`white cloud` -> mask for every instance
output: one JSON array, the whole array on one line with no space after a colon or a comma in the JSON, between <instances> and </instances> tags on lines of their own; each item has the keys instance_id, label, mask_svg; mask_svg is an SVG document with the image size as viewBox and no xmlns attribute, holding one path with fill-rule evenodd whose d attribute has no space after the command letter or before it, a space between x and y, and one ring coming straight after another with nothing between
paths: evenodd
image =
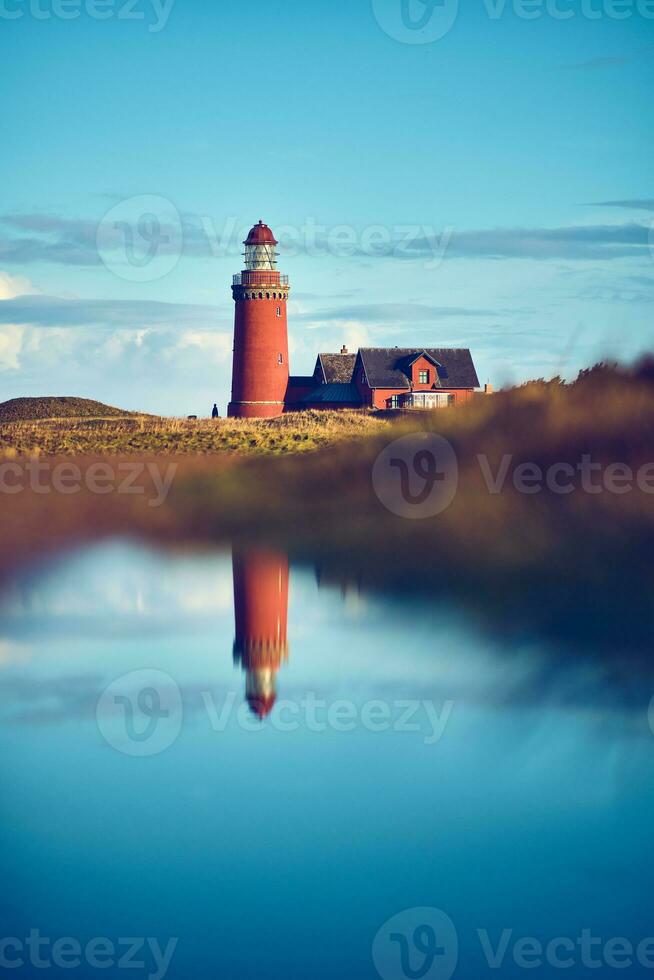
<instances>
[{"instance_id":1,"label":"white cloud","mask_svg":"<svg viewBox=\"0 0 654 980\"><path fill-rule=\"evenodd\" d=\"M358 321L348 321L343 324L343 341L351 352L356 352L359 348L373 346L371 335L368 326Z\"/></svg>"},{"instance_id":2,"label":"white cloud","mask_svg":"<svg viewBox=\"0 0 654 980\"><path fill-rule=\"evenodd\" d=\"M7 324L0 327L0 371L19 370L21 366L20 357L23 347L23 343L26 327L14 324Z\"/></svg>"},{"instance_id":3,"label":"white cloud","mask_svg":"<svg viewBox=\"0 0 654 980\"><path fill-rule=\"evenodd\" d=\"M27 324L5 323L0 326L0 371L16 371L21 369L21 354L24 349L26 336L30 329ZM37 290L26 277L18 276L13 276L6 272L0 270L0 302L13 299L19 296L29 294L35 294Z\"/></svg>"},{"instance_id":4,"label":"white cloud","mask_svg":"<svg viewBox=\"0 0 654 980\"><path fill-rule=\"evenodd\" d=\"M36 293L36 290L27 278L19 276L12 276L6 272L0 271L0 301L14 298L23 295L32 295Z\"/></svg>"},{"instance_id":5,"label":"white cloud","mask_svg":"<svg viewBox=\"0 0 654 980\"><path fill-rule=\"evenodd\" d=\"M232 339L231 334L216 332L186 331L181 335L178 345L179 349L197 348L216 362L221 363L228 359L232 351Z\"/></svg>"}]
</instances>

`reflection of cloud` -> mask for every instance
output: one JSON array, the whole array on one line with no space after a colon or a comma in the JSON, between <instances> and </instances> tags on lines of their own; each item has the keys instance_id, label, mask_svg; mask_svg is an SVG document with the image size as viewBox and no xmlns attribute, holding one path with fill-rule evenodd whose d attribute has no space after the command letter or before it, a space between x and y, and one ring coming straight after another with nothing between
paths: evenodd
<instances>
[{"instance_id":1,"label":"reflection of cloud","mask_svg":"<svg viewBox=\"0 0 654 980\"><path fill-rule=\"evenodd\" d=\"M160 635L168 630L172 620L180 625L190 618L190 628L197 626L199 613L209 617L231 609L232 595L231 566L222 554L196 559L168 557L163 564L156 554L125 545L107 545L56 564L47 572L22 579L0 598L0 606L5 634L83 637Z\"/></svg>"},{"instance_id":2,"label":"reflection of cloud","mask_svg":"<svg viewBox=\"0 0 654 980\"><path fill-rule=\"evenodd\" d=\"M3 682L0 688L0 703L1 715L5 722L23 722L31 724L48 724L72 720L89 719L94 717L95 704L102 687L102 678L98 676L66 674L60 676L44 678L24 675L11 675L3 678Z\"/></svg>"},{"instance_id":3,"label":"reflection of cloud","mask_svg":"<svg viewBox=\"0 0 654 980\"><path fill-rule=\"evenodd\" d=\"M15 675L4 678L0 690L0 724L23 724L37 726L95 720L98 701L110 678L92 674L64 674L42 678L29 675ZM204 694L210 694L215 703L219 703L230 693L223 688L219 692L212 681L186 684L181 689L185 717L204 715L207 722Z\"/></svg>"},{"instance_id":4,"label":"reflection of cloud","mask_svg":"<svg viewBox=\"0 0 654 980\"><path fill-rule=\"evenodd\" d=\"M31 655L30 649L26 646L14 643L7 640L0 639L0 668L25 662L29 660Z\"/></svg>"},{"instance_id":5,"label":"reflection of cloud","mask_svg":"<svg viewBox=\"0 0 654 980\"><path fill-rule=\"evenodd\" d=\"M390 706L409 701L430 702L437 707L453 701L457 712L462 708L498 712L533 711L528 727L535 732L556 714L568 718L588 729L609 732L621 737L652 737L642 705L642 684L627 688L608 681L602 672L580 668L571 663L555 664L540 654L514 661L496 652L490 656L480 656L472 645L465 656L458 653L454 671L451 652L442 651L420 661L403 656L399 662L395 651L380 665L374 657L357 665L355 676L324 676L320 671L305 683L286 677L281 698L300 705L309 697L326 703L326 707L344 698L361 708L371 701L381 701ZM44 677L10 672L0 687L0 724L53 725L94 720L98 700L112 677L95 674L70 673ZM231 726L239 723L235 712L241 702L240 680L233 678L229 684L216 685L215 678L185 680L175 677L183 702L184 716L212 731L207 703L219 712L224 705L233 705L226 719Z\"/></svg>"}]
</instances>

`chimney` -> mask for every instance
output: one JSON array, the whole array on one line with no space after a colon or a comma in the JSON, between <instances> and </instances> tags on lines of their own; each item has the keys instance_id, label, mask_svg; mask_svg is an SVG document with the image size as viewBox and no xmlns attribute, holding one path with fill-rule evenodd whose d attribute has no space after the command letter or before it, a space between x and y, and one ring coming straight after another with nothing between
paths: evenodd
<instances>
[{"instance_id":1,"label":"chimney","mask_svg":"<svg viewBox=\"0 0 654 980\"><path fill-rule=\"evenodd\" d=\"M493 394L494 392L494 388L492 384L485 384L484 391L485 394Z\"/></svg>"},{"instance_id":2,"label":"chimney","mask_svg":"<svg viewBox=\"0 0 654 980\"><path fill-rule=\"evenodd\" d=\"M347 347L344 344L341 349L341 355L348 355L349 352Z\"/></svg>"}]
</instances>

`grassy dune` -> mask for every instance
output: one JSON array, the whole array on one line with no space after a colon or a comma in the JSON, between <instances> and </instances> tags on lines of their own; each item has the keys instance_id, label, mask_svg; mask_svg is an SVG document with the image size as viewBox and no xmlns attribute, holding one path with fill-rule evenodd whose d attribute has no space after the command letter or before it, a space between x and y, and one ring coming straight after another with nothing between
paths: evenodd
<instances>
[{"instance_id":1,"label":"grassy dune","mask_svg":"<svg viewBox=\"0 0 654 980\"><path fill-rule=\"evenodd\" d=\"M135 416L135 412L129 412L88 399L72 397L26 397L13 399L0 404L0 423L52 419L89 418L112 418Z\"/></svg>"},{"instance_id":2,"label":"grassy dune","mask_svg":"<svg viewBox=\"0 0 654 980\"><path fill-rule=\"evenodd\" d=\"M194 420L147 417L45 419L40 421L25 421L0 424L0 453L94 455L143 453L206 454L221 452L267 453L278 454L304 452L383 429L386 424L379 416L357 411L329 412L308 411L290 414L274 420Z\"/></svg>"}]
</instances>

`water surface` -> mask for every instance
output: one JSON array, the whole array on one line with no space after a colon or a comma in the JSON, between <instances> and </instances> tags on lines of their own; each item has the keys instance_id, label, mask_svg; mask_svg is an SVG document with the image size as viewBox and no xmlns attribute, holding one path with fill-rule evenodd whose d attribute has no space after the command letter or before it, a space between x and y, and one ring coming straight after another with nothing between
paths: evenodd
<instances>
[{"instance_id":1,"label":"water surface","mask_svg":"<svg viewBox=\"0 0 654 980\"><path fill-rule=\"evenodd\" d=\"M512 945L522 937L578 939L586 928L603 942L624 936L635 944L654 933L651 904L654 744L646 713L651 692L640 678L619 685L588 658L547 648L536 636L521 642L483 633L470 609L413 604L366 594L346 579L327 582L320 569L291 567L281 554L162 554L120 542L84 550L14 580L0 599L0 874L3 885L3 937L75 937L82 945L95 938L156 937L162 948L176 936L168 977L373 978L429 977L524 976ZM397 913L427 907L444 912L457 932L458 959L443 920L434 927L441 937L432 963L415 945L428 914L410 911L400 923L411 957L402 967L400 939L381 934L373 962L374 936ZM500 970L489 970L478 929L497 947L505 928L513 931ZM49 976L125 976L116 964L100 969L50 967ZM577 946L569 976L591 976ZM146 946L142 966L127 976L157 975ZM7 975L43 976L43 969L27 962ZM528 971L537 977L562 973L548 964ZM635 958L626 975L652 975Z\"/></svg>"}]
</instances>

